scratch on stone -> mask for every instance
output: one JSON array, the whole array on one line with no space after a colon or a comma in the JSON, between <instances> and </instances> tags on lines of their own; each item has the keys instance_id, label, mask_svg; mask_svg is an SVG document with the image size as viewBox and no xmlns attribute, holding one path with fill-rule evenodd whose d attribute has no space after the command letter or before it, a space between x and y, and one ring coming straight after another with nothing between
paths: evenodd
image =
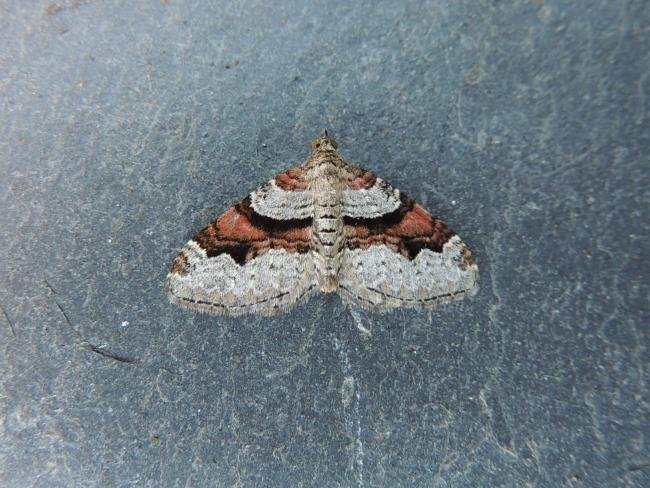
<instances>
[{"instance_id":1,"label":"scratch on stone","mask_svg":"<svg viewBox=\"0 0 650 488\"><path fill-rule=\"evenodd\" d=\"M498 314L501 308L502 300L500 287L497 281L496 273L490 273L490 279L492 286L492 292L495 299L490 306L488 312L488 316L490 320L490 325L493 330L497 330L499 322ZM500 241L502 232L496 231L492 242L494 246Z\"/></svg>"},{"instance_id":2,"label":"scratch on stone","mask_svg":"<svg viewBox=\"0 0 650 488\"><path fill-rule=\"evenodd\" d=\"M357 329L366 337L372 337L372 331L364 326L360 316L359 312L352 307L349 308L350 313L355 321Z\"/></svg>"},{"instance_id":3,"label":"scratch on stone","mask_svg":"<svg viewBox=\"0 0 650 488\"><path fill-rule=\"evenodd\" d=\"M364 462L364 449L362 441L362 437L360 415L359 409L360 401L360 396L359 389L355 389L355 407L354 405L356 422L356 457L358 485L362 487L364 486L363 476Z\"/></svg>"},{"instance_id":4,"label":"scratch on stone","mask_svg":"<svg viewBox=\"0 0 650 488\"><path fill-rule=\"evenodd\" d=\"M98 354L104 357L114 360L118 362L130 364L137 362L136 359L131 358L117 354L105 349L104 346L96 346L88 342L84 341L81 345L84 349Z\"/></svg>"},{"instance_id":5,"label":"scratch on stone","mask_svg":"<svg viewBox=\"0 0 650 488\"><path fill-rule=\"evenodd\" d=\"M8 323L11 330L12 334L15 339L16 335L16 334L13 322L12 322L4 308L5 307L0 306L0 310L1 310L5 318Z\"/></svg>"},{"instance_id":6,"label":"scratch on stone","mask_svg":"<svg viewBox=\"0 0 650 488\"><path fill-rule=\"evenodd\" d=\"M53 297L53 301L65 319L67 324L75 334L77 337L82 338L81 333L75 328L67 314L61 305L55 297ZM58 293L55 290L45 278L44 282L50 290L54 296Z\"/></svg>"},{"instance_id":7,"label":"scratch on stone","mask_svg":"<svg viewBox=\"0 0 650 488\"><path fill-rule=\"evenodd\" d=\"M150 73L152 69L151 63L148 63L147 66L146 72L149 88L150 92L153 93L153 87L151 73Z\"/></svg>"},{"instance_id":8,"label":"scratch on stone","mask_svg":"<svg viewBox=\"0 0 650 488\"><path fill-rule=\"evenodd\" d=\"M445 456L438 466L434 477L432 485L435 486L442 485L446 485L445 478L445 474L448 470L457 460L459 456L455 451L451 453L445 455Z\"/></svg>"},{"instance_id":9,"label":"scratch on stone","mask_svg":"<svg viewBox=\"0 0 650 488\"><path fill-rule=\"evenodd\" d=\"M354 398L353 413L353 419L346 414L345 421L345 425L349 435L354 438L354 454L352 464L354 467L354 475L357 482L357 486L364 487L363 471L364 465L364 449L362 440L361 421L359 408L360 402L360 390L357 386L353 375L349 374L351 369L348 353L343 348L336 338L334 340L335 349L339 352L344 378L341 388L342 403L345 409L349 408Z\"/></svg>"},{"instance_id":10,"label":"scratch on stone","mask_svg":"<svg viewBox=\"0 0 650 488\"><path fill-rule=\"evenodd\" d=\"M479 397L482 408L484 412L489 419L491 419L491 411L485 397L485 390L481 389L479 393Z\"/></svg>"},{"instance_id":11,"label":"scratch on stone","mask_svg":"<svg viewBox=\"0 0 650 488\"><path fill-rule=\"evenodd\" d=\"M588 408L588 412L592 422L592 428L594 435L598 441L597 449L601 452L605 451L607 443L605 437L602 432L601 423L597 406L594 400L595 394L592 392L588 392L584 397L584 403Z\"/></svg>"},{"instance_id":12,"label":"scratch on stone","mask_svg":"<svg viewBox=\"0 0 650 488\"><path fill-rule=\"evenodd\" d=\"M297 359L293 360L282 369L265 374L266 379L273 379L277 377L292 374L295 369L299 366L306 367L309 356L307 349L312 342L312 339L315 332L315 328L313 325L309 328L309 332L299 349L296 355Z\"/></svg>"},{"instance_id":13,"label":"scratch on stone","mask_svg":"<svg viewBox=\"0 0 650 488\"><path fill-rule=\"evenodd\" d=\"M48 280L44 278L44 280L43 280L45 284L49 289L52 293L52 294L56 295L57 293L52 286L48 281Z\"/></svg>"},{"instance_id":14,"label":"scratch on stone","mask_svg":"<svg viewBox=\"0 0 650 488\"><path fill-rule=\"evenodd\" d=\"M173 370L165 366L158 367L159 371L163 371L167 373L172 375L181 377L183 376L181 373L173 371Z\"/></svg>"},{"instance_id":15,"label":"scratch on stone","mask_svg":"<svg viewBox=\"0 0 650 488\"><path fill-rule=\"evenodd\" d=\"M73 325L71 321L66 313L60 304L55 299L55 303L64 317L67 323L74 332L78 335L80 335L80 334Z\"/></svg>"},{"instance_id":16,"label":"scratch on stone","mask_svg":"<svg viewBox=\"0 0 650 488\"><path fill-rule=\"evenodd\" d=\"M82 334L78 331L61 305L55 297L57 293L50 283L44 278L44 282L51 292L53 296L52 298L55 304L65 319L67 324L80 341L79 345L86 350L96 353L104 357L123 363L131 364L137 362L137 360L129 357L119 355L107 350L102 346L97 346L85 340Z\"/></svg>"},{"instance_id":17,"label":"scratch on stone","mask_svg":"<svg viewBox=\"0 0 650 488\"><path fill-rule=\"evenodd\" d=\"M637 89L639 101L638 105L639 109L639 115L637 116L636 123L638 125L642 125L644 120L646 111L645 108L646 102L646 98L644 90L644 85L648 77L648 72L645 72L639 79L637 82Z\"/></svg>"},{"instance_id":18,"label":"scratch on stone","mask_svg":"<svg viewBox=\"0 0 650 488\"><path fill-rule=\"evenodd\" d=\"M458 126L460 129L464 129L464 126L462 118L462 90L459 90L456 102L456 106L457 122Z\"/></svg>"},{"instance_id":19,"label":"scratch on stone","mask_svg":"<svg viewBox=\"0 0 650 488\"><path fill-rule=\"evenodd\" d=\"M589 149L578 155L572 158L565 163L554 169L542 174L541 176L546 177L554 176L559 173L562 173L570 169L575 166L589 156L593 154L598 151L601 147L594 147L596 148Z\"/></svg>"},{"instance_id":20,"label":"scratch on stone","mask_svg":"<svg viewBox=\"0 0 650 488\"><path fill-rule=\"evenodd\" d=\"M355 391L354 378L353 376L346 376L343 381L341 387L341 391L342 403L345 408L349 407L351 403L353 395Z\"/></svg>"},{"instance_id":21,"label":"scratch on stone","mask_svg":"<svg viewBox=\"0 0 650 488\"><path fill-rule=\"evenodd\" d=\"M497 446L505 452L517 458L517 454L512 446L511 437L510 435L506 434L507 437L502 436L500 431L508 428L504 418L498 398L495 398L496 405L495 408L491 408L485 396L486 389L481 389L479 393L479 399L483 410L489 421L489 430L490 434Z\"/></svg>"}]
</instances>

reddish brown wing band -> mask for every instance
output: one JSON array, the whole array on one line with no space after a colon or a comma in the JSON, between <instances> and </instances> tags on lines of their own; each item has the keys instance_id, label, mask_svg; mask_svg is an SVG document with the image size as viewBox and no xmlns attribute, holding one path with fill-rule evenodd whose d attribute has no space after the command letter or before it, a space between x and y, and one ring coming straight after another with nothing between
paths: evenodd
<instances>
[{"instance_id":1,"label":"reddish brown wing band","mask_svg":"<svg viewBox=\"0 0 650 488\"><path fill-rule=\"evenodd\" d=\"M194 238L195 242L206 251L207 257L213 257L222 254L228 254L240 265L266 252L270 249L284 249L289 252L304 253L308 252L311 235L312 218L282 220L269 218L256 213L250 205L250 196L228 210L198 233Z\"/></svg>"},{"instance_id":2,"label":"reddish brown wing band","mask_svg":"<svg viewBox=\"0 0 650 488\"><path fill-rule=\"evenodd\" d=\"M273 249L283 249L290 253L308 253L311 235L312 217L292 218L295 213L294 208L301 203L296 200L295 196L304 194L307 187L303 171L299 168L293 168L278 175L271 181L254 191L240 202L226 211L213 222L200 231L193 239L204 250L208 258L226 254L230 255L236 263L241 265ZM286 206L282 215L288 218L276 218L258 213L251 200L256 200L260 210L264 211L265 199L270 197L273 207L271 214L277 213L278 201ZM300 211L305 213L304 202Z\"/></svg>"},{"instance_id":3,"label":"reddish brown wing band","mask_svg":"<svg viewBox=\"0 0 650 488\"><path fill-rule=\"evenodd\" d=\"M344 217L347 249L366 249L373 245L385 245L395 252L413 260L423 248L440 253L444 245L455 233L441 220L433 217L420 205L416 203L405 194L400 193L401 205L394 211L375 218L362 218Z\"/></svg>"}]
</instances>

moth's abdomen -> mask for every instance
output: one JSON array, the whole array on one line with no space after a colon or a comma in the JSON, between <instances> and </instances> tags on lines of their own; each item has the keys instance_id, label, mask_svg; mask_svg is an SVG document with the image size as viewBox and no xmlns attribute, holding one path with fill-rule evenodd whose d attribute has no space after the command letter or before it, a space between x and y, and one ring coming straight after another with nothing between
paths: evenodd
<instances>
[{"instance_id":1,"label":"moth's abdomen","mask_svg":"<svg viewBox=\"0 0 650 488\"><path fill-rule=\"evenodd\" d=\"M313 234L314 247L317 251L316 261L319 278L319 284L322 291L327 292L332 292L337 290L338 286L338 274L340 266L340 260L339 258L342 247L343 231L342 220L340 216L340 209L337 208L335 213L333 207L315 207L316 213L314 221Z\"/></svg>"},{"instance_id":2,"label":"moth's abdomen","mask_svg":"<svg viewBox=\"0 0 650 488\"><path fill-rule=\"evenodd\" d=\"M337 168L328 168L325 164L316 180L317 183L313 186L314 208L312 235L312 245L320 289L325 292L333 292L338 290L338 276L341 262L340 257L343 246L343 222L341 210L341 183L336 174Z\"/></svg>"}]
</instances>

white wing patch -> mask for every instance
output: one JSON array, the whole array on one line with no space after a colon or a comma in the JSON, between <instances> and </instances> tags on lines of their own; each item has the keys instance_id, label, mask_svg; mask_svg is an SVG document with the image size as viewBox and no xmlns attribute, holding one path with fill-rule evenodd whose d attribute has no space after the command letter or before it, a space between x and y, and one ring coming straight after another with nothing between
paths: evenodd
<instances>
[{"instance_id":1,"label":"white wing patch","mask_svg":"<svg viewBox=\"0 0 650 488\"><path fill-rule=\"evenodd\" d=\"M308 297L316 287L316 278L310 253L301 254L288 252L282 249L273 249L243 265L239 265L227 254L208 258L204 250L192 240L183 248L183 253L187 259L187 273L168 273L166 289L171 301L182 307L217 314L239 315L245 313L258 313L262 315L274 315L282 312L294 304Z\"/></svg>"},{"instance_id":2,"label":"white wing patch","mask_svg":"<svg viewBox=\"0 0 650 488\"><path fill-rule=\"evenodd\" d=\"M311 191L307 190L298 190L288 191L281 188L276 184L275 180L271 180L250 194L251 206L258 214L278 220L301 219L313 216L313 196Z\"/></svg>"},{"instance_id":3,"label":"white wing patch","mask_svg":"<svg viewBox=\"0 0 650 488\"><path fill-rule=\"evenodd\" d=\"M367 189L353 189L345 188L342 194L342 215L354 218L375 218L394 211L400 207L401 203L399 190L391 186L380 178L377 178L374 185Z\"/></svg>"},{"instance_id":4,"label":"white wing patch","mask_svg":"<svg viewBox=\"0 0 650 488\"><path fill-rule=\"evenodd\" d=\"M478 269L475 263L464 263L465 246L458 236L453 236L443 247L442 254L426 249L421 250L414 260L410 260L382 245L377 245L364 249L346 250L340 276L340 292L343 298L366 308L385 309L396 307L413 307L428 308L466 296L475 294L478 288Z\"/></svg>"}]
</instances>

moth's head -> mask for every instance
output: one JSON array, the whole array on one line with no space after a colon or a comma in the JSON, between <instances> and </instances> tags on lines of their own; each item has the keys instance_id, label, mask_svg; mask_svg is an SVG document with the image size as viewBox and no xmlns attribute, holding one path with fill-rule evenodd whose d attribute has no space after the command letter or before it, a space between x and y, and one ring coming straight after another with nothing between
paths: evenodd
<instances>
[{"instance_id":1,"label":"moth's head","mask_svg":"<svg viewBox=\"0 0 650 488\"><path fill-rule=\"evenodd\" d=\"M329 136L328 132L326 129L319 137L312 142L311 146L313 151L335 151L337 148L337 144L335 140Z\"/></svg>"}]
</instances>

